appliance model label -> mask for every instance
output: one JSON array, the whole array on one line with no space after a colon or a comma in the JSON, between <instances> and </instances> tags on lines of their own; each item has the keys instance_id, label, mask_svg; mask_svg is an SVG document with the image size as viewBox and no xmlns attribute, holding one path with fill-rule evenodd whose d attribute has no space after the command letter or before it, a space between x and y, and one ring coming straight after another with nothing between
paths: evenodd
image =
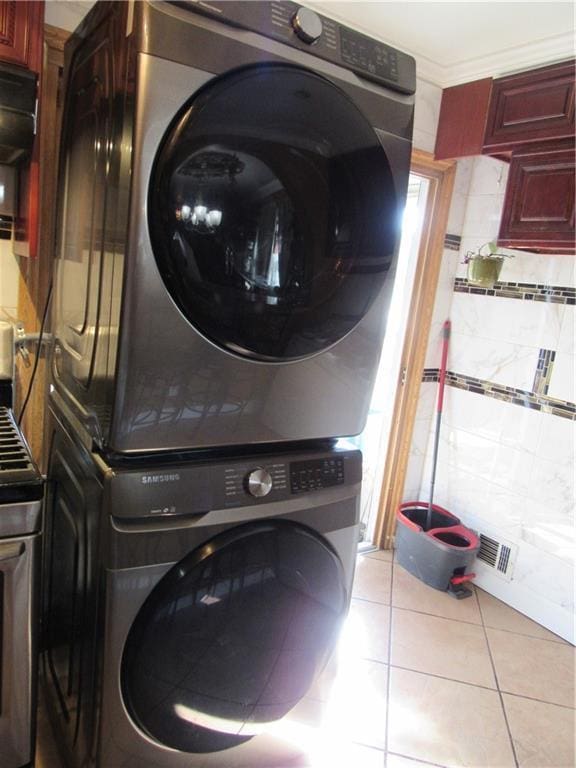
<instances>
[{"instance_id":1,"label":"appliance model label","mask_svg":"<svg viewBox=\"0 0 576 768\"><path fill-rule=\"evenodd\" d=\"M163 483L176 482L180 480L180 473L170 473L168 474L152 474L142 475L141 479L141 483L145 485L155 485Z\"/></svg>"}]
</instances>

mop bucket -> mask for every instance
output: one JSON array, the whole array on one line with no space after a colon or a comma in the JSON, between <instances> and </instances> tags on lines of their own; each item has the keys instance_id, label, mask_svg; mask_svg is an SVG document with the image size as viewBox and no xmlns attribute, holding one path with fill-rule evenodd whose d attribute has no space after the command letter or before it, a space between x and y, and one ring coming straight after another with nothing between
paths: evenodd
<instances>
[{"instance_id":1,"label":"mop bucket","mask_svg":"<svg viewBox=\"0 0 576 768\"><path fill-rule=\"evenodd\" d=\"M471 592L465 585L474 578L475 574L469 571L479 549L480 541L475 533L461 524L460 519L438 505L432 504L429 527L427 521L430 506L428 502L415 501L401 504L397 510L396 549L396 559L399 564L417 578L435 589L448 592L455 597L462 598L470 596Z\"/></svg>"}]
</instances>

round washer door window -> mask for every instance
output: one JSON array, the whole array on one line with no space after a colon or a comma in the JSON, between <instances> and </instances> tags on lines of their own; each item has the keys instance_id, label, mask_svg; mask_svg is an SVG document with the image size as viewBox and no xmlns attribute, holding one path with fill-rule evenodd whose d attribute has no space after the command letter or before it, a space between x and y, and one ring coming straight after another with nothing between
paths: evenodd
<instances>
[{"instance_id":1,"label":"round washer door window","mask_svg":"<svg viewBox=\"0 0 576 768\"><path fill-rule=\"evenodd\" d=\"M241 70L213 80L188 103L167 132L153 167L148 202L149 229L155 258L167 289L186 318L208 339L229 351L260 360L281 361L302 358L328 348L348 334L361 321L383 286L394 256L400 221L398 204L387 156L372 126L348 96L325 78L295 67L269 65Z\"/></svg>"},{"instance_id":2,"label":"round washer door window","mask_svg":"<svg viewBox=\"0 0 576 768\"><path fill-rule=\"evenodd\" d=\"M209 541L171 569L150 594L129 631L122 659L122 692L128 710L135 723L153 739L173 749L194 753L212 752L236 746L261 730L264 724L280 720L306 693L334 647L348 601L341 562L326 541L304 526L277 521L268 521L238 527Z\"/></svg>"}]
</instances>

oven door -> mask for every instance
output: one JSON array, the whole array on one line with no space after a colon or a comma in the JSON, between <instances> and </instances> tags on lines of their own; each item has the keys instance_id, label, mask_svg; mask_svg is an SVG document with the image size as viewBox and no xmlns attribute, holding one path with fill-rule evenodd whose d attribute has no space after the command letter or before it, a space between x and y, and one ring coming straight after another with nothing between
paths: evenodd
<instances>
[{"instance_id":1,"label":"oven door","mask_svg":"<svg viewBox=\"0 0 576 768\"><path fill-rule=\"evenodd\" d=\"M0 751L2 768L20 768L32 761L32 709L36 663L35 630L35 565L37 557L38 535L0 540Z\"/></svg>"}]
</instances>

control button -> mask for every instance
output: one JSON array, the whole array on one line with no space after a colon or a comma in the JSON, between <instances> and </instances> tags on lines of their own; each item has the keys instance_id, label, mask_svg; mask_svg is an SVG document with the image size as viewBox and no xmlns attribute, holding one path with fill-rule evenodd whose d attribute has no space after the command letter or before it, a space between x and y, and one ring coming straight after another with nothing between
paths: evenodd
<instances>
[{"instance_id":1,"label":"control button","mask_svg":"<svg viewBox=\"0 0 576 768\"><path fill-rule=\"evenodd\" d=\"M311 44L315 42L321 36L323 29L322 22L319 16L313 11L307 8L301 7L292 18L292 26L297 36L304 42Z\"/></svg>"},{"instance_id":2,"label":"control button","mask_svg":"<svg viewBox=\"0 0 576 768\"><path fill-rule=\"evenodd\" d=\"M255 497L264 497L272 490L272 478L267 470L259 468L252 471L247 475L246 482L246 487L249 494Z\"/></svg>"}]
</instances>

